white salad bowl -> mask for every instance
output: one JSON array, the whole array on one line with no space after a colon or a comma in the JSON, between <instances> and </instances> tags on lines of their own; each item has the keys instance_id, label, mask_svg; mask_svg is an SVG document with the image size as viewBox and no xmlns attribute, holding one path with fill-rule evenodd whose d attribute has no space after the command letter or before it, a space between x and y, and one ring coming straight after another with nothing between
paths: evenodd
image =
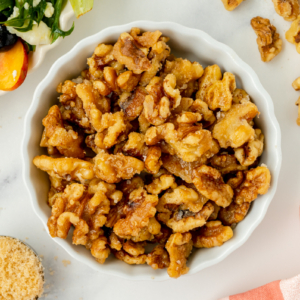
<instances>
[{"instance_id":1,"label":"white salad bowl","mask_svg":"<svg viewBox=\"0 0 300 300\"><path fill-rule=\"evenodd\" d=\"M268 166L272 175L271 186L267 194L260 196L254 202L247 216L234 230L233 238L220 247L208 249L194 250L188 261L188 265L190 269L189 274L193 274L200 271L221 261L246 241L265 216L268 207L275 193L282 159L281 152L281 137L280 128L275 116L272 99L263 87L253 69L239 58L235 52L227 46L215 40L207 34L199 30L188 28L175 23L165 22L160 23L145 21L137 21L129 24L107 28L92 36L88 37L81 41L69 52L56 61L46 76L36 89L32 103L25 119L25 133L22 147L23 163L23 178L29 193L32 206L48 232L47 221L51 213L51 209L47 204L47 195L49 188L49 180L47 174L36 168L32 162L33 158L38 155L45 154L45 148L41 148L39 145L43 130L42 120L46 115L50 107L58 102L57 97L56 87L60 82L77 77L86 66L86 59L91 56L95 47L100 43L112 43L116 41L120 33L130 31L131 27L138 27L144 30L154 31L158 29L165 35L169 37L171 48L176 55L200 62L203 66L218 64L223 71L232 72L236 77L238 87L245 89L258 107L261 114L256 123L262 129L265 136L265 149L260 161ZM146 265L132 266L118 260L111 256L104 265L97 263L90 253L83 247L73 245L70 233L67 240L57 238L53 239L73 257L100 272L133 280L164 280L169 278L166 270L154 270Z\"/></svg>"},{"instance_id":2,"label":"white salad bowl","mask_svg":"<svg viewBox=\"0 0 300 300\"><path fill-rule=\"evenodd\" d=\"M64 38L60 37L52 44L42 45L37 46L35 51L30 53L29 56L29 63L27 76L37 69L41 64L45 58L46 53L50 50L58 46L63 39ZM74 16L74 13L71 5L69 1L68 1L62 11L59 20L60 28L65 31L69 29L68 24L69 19L73 16ZM9 92L5 91L1 91L0 89L0 96L4 95L5 94ZM29 79L27 78L26 77L25 81Z\"/></svg>"}]
</instances>

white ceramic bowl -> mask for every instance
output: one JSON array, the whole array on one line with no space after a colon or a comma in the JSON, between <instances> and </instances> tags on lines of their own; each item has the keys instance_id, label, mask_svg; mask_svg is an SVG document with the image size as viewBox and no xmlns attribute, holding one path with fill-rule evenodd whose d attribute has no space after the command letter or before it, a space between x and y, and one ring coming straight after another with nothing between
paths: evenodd
<instances>
[{"instance_id":1,"label":"white ceramic bowl","mask_svg":"<svg viewBox=\"0 0 300 300\"><path fill-rule=\"evenodd\" d=\"M217 63L223 71L228 71L235 74L238 86L246 90L258 107L261 113L260 118L255 121L264 132L266 141L264 152L260 161L268 166L272 175L271 187L267 194L258 198L253 204L249 214L234 230L234 237L222 246L210 249L194 250L188 262L190 269L189 274L195 273L205 268L218 263L243 244L262 220L275 193L281 164L281 138L280 129L274 113L273 101L261 84L257 76L250 66L243 62L234 51L227 46L218 42L202 31L184 27L178 24L166 22L160 23L145 21L140 21L124 25L106 28L100 32L81 41L68 53L56 61L45 78L36 89L32 103L25 119L25 134L22 147L23 161L23 178L28 190L33 208L47 230L47 221L50 215L51 211L47 203L47 195L49 187L49 182L47 174L39 170L33 165L32 160L36 155L45 154L45 149L38 147L43 129L42 120L51 106L57 103L56 87L59 82L76 77L86 66L86 59L92 54L95 47L100 43L111 43L116 41L120 33L128 31L133 27L138 27L144 30L160 30L165 35L171 38L170 43L173 53L192 60L196 60L204 66ZM147 265L137 266L130 266L112 257L103 265L98 264L89 252L84 247L74 246L71 241L71 233L67 240L57 238L53 239L66 250L70 255L100 272L134 280L164 280L168 278L166 270L154 270Z\"/></svg>"},{"instance_id":2,"label":"white ceramic bowl","mask_svg":"<svg viewBox=\"0 0 300 300\"><path fill-rule=\"evenodd\" d=\"M27 77L24 81L28 80L28 75L30 74L38 68L41 64L45 58L46 53L50 50L58 46L63 39L64 38L60 37L53 44L45 45L39 45L37 46L35 51L30 53L29 58L29 64ZM69 1L68 1L62 11L60 17L59 23L62 30L68 30L68 21L74 14L72 7ZM0 90L0 96L5 95L3 94L9 93L8 92Z\"/></svg>"}]
</instances>

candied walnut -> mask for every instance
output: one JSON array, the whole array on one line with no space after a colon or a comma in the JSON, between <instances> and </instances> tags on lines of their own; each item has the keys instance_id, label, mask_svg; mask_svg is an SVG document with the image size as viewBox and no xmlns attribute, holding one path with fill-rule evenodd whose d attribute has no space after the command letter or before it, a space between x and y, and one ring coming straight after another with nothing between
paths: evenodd
<instances>
[{"instance_id":1,"label":"candied walnut","mask_svg":"<svg viewBox=\"0 0 300 300\"><path fill-rule=\"evenodd\" d=\"M108 242L106 237L104 236L102 236L93 241L91 248L91 253L95 258L98 263L103 264L109 255L110 254L110 250L108 246Z\"/></svg>"},{"instance_id":2,"label":"candied walnut","mask_svg":"<svg viewBox=\"0 0 300 300\"><path fill-rule=\"evenodd\" d=\"M123 93L120 97L118 103L128 120L133 120L139 116L142 112L144 106L143 105L147 92L143 87L137 87L133 93L131 94L127 93Z\"/></svg>"},{"instance_id":3,"label":"candied walnut","mask_svg":"<svg viewBox=\"0 0 300 300\"><path fill-rule=\"evenodd\" d=\"M151 125L148 121L145 116L145 112L143 110L138 119L139 123L139 128L140 132L145 133L146 133L147 130Z\"/></svg>"},{"instance_id":4,"label":"candied walnut","mask_svg":"<svg viewBox=\"0 0 300 300\"><path fill-rule=\"evenodd\" d=\"M114 231L118 236L122 237L133 236L137 236L139 232L143 227L148 226L150 218L154 217L156 211L155 207L158 202L158 197L153 195L148 195L144 189L140 187L129 194L129 202L124 206L123 211L126 216L124 219L118 220L114 227Z\"/></svg>"},{"instance_id":5,"label":"candied walnut","mask_svg":"<svg viewBox=\"0 0 300 300\"><path fill-rule=\"evenodd\" d=\"M55 237L57 237L57 221L60 215L64 212L65 208L65 201L61 196L57 196L53 201L52 210L50 218L48 220L47 224L49 231L50 235L54 238Z\"/></svg>"},{"instance_id":6,"label":"candied walnut","mask_svg":"<svg viewBox=\"0 0 300 300\"><path fill-rule=\"evenodd\" d=\"M146 263L151 266L154 270L168 268L170 264L170 261L168 253L164 248L165 247L161 245L157 245L147 256Z\"/></svg>"},{"instance_id":7,"label":"candied walnut","mask_svg":"<svg viewBox=\"0 0 300 300\"><path fill-rule=\"evenodd\" d=\"M80 245L78 244L85 245L87 241L87 235L89 231L89 227L86 222L78 217L75 213L69 212L63 212L59 217L57 220L57 236L61 238L66 239L70 228L72 223L75 227L75 229L73 233L73 239L72 237L73 244Z\"/></svg>"},{"instance_id":8,"label":"candied walnut","mask_svg":"<svg viewBox=\"0 0 300 300\"><path fill-rule=\"evenodd\" d=\"M256 17L251 20L251 25L257 36L257 42L258 46L261 56L262 61L266 62L270 61L281 52L282 48L282 41L279 37L279 35L276 31L276 27L270 24L269 19L265 19L261 17Z\"/></svg>"},{"instance_id":9,"label":"candied walnut","mask_svg":"<svg viewBox=\"0 0 300 300\"><path fill-rule=\"evenodd\" d=\"M151 64L145 53L143 52L141 48L130 34L126 33L122 33L119 38L113 49L113 55L116 60L120 63L125 65L128 69L132 71L136 74L140 74L144 71L151 69Z\"/></svg>"},{"instance_id":10,"label":"candied walnut","mask_svg":"<svg viewBox=\"0 0 300 300\"><path fill-rule=\"evenodd\" d=\"M208 107L207 103L197 98L189 108L190 111L193 112L197 112L201 114L203 119L203 121L202 123L204 128L205 128L212 125L216 120L216 118L213 113Z\"/></svg>"},{"instance_id":11,"label":"candied walnut","mask_svg":"<svg viewBox=\"0 0 300 300\"><path fill-rule=\"evenodd\" d=\"M170 188L174 188L178 185L175 183L175 179L174 176L166 174L164 174L159 177L159 178L154 179L150 184L145 187L148 192L148 193L156 195L160 194L161 192Z\"/></svg>"},{"instance_id":12,"label":"candied walnut","mask_svg":"<svg viewBox=\"0 0 300 300\"><path fill-rule=\"evenodd\" d=\"M141 264L145 264L146 263L147 255L145 254L139 255L137 256L133 256L127 253L123 250L117 251L113 250L115 251L112 251L116 258L123 261L128 264L132 265L133 264L137 264L137 265Z\"/></svg>"},{"instance_id":13,"label":"candied walnut","mask_svg":"<svg viewBox=\"0 0 300 300\"><path fill-rule=\"evenodd\" d=\"M222 0L224 6L226 10L231 11L232 11L241 4L244 0Z\"/></svg>"},{"instance_id":14,"label":"candied walnut","mask_svg":"<svg viewBox=\"0 0 300 300\"><path fill-rule=\"evenodd\" d=\"M131 28L130 34L134 39L137 43L144 47L149 48L154 46L158 41L162 34L161 32L157 30L154 32L145 32L142 34L141 35L141 30L138 28L135 27Z\"/></svg>"},{"instance_id":15,"label":"candied walnut","mask_svg":"<svg viewBox=\"0 0 300 300\"><path fill-rule=\"evenodd\" d=\"M245 202L241 204L237 204L234 200L229 206L225 208L221 208L219 213L218 215L218 219L225 225L231 226L232 225L240 222L244 219L247 214L250 207L250 203Z\"/></svg>"},{"instance_id":16,"label":"candied walnut","mask_svg":"<svg viewBox=\"0 0 300 300\"><path fill-rule=\"evenodd\" d=\"M129 254L133 256L136 256L144 254L145 250L145 243L143 242L136 243L130 240L127 240L123 245L123 249Z\"/></svg>"},{"instance_id":17,"label":"candied walnut","mask_svg":"<svg viewBox=\"0 0 300 300\"><path fill-rule=\"evenodd\" d=\"M118 250L118 251L122 249L122 244L121 240L116 234L112 232L109 237L108 239L110 247L113 249Z\"/></svg>"},{"instance_id":18,"label":"candied walnut","mask_svg":"<svg viewBox=\"0 0 300 300\"><path fill-rule=\"evenodd\" d=\"M95 144L98 148L103 149L111 148L112 146L125 139L125 135L129 130L131 126L127 121L125 117L123 112L117 112L113 113L106 113L102 115L101 122L99 127L97 131L98 131L95 137Z\"/></svg>"},{"instance_id":19,"label":"candied walnut","mask_svg":"<svg viewBox=\"0 0 300 300\"><path fill-rule=\"evenodd\" d=\"M233 232L230 226L223 226L221 222L219 221L210 221L203 227L193 234L193 245L197 248L210 248L218 246L221 246L227 241L233 237Z\"/></svg>"},{"instance_id":20,"label":"candied walnut","mask_svg":"<svg viewBox=\"0 0 300 300\"><path fill-rule=\"evenodd\" d=\"M99 104L103 99L101 95L94 89L92 85L85 82L86 83L78 84L76 87L76 91L83 103L83 107L87 116L91 123L94 129L97 131L102 128L101 127L101 123L102 113L101 108Z\"/></svg>"},{"instance_id":21,"label":"candied walnut","mask_svg":"<svg viewBox=\"0 0 300 300\"><path fill-rule=\"evenodd\" d=\"M198 113L188 112L181 112L177 117L176 122L179 123L187 124L191 124L199 122L202 118L202 115Z\"/></svg>"},{"instance_id":22,"label":"candied walnut","mask_svg":"<svg viewBox=\"0 0 300 300\"><path fill-rule=\"evenodd\" d=\"M164 92L170 100L171 104L171 109L173 109L179 106L181 101L181 97L179 89L175 89L176 85L176 76L172 74L168 74L165 78L163 82L163 86Z\"/></svg>"},{"instance_id":23,"label":"candied walnut","mask_svg":"<svg viewBox=\"0 0 300 300\"><path fill-rule=\"evenodd\" d=\"M145 96L144 107L144 111L146 120L151 124L156 125L162 125L171 114L170 109L170 102L168 98L166 97L161 98L161 100L157 103L154 102L154 98L150 95Z\"/></svg>"},{"instance_id":24,"label":"candied walnut","mask_svg":"<svg viewBox=\"0 0 300 300\"><path fill-rule=\"evenodd\" d=\"M298 0L272 0L276 11L278 14L279 15L283 17L286 21L294 21L297 17L299 14L299 4Z\"/></svg>"},{"instance_id":25,"label":"candied walnut","mask_svg":"<svg viewBox=\"0 0 300 300\"><path fill-rule=\"evenodd\" d=\"M207 159L204 155L199 160L192 162L187 162L175 155L164 154L162 157L163 165L170 173L175 175L176 176L180 177L180 178L188 183L192 183L192 170L206 163Z\"/></svg>"},{"instance_id":26,"label":"candied walnut","mask_svg":"<svg viewBox=\"0 0 300 300\"><path fill-rule=\"evenodd\" d=\"M123 152L124 153L128 155L136 157L144 161L145 163L145 167L148 172L154 174L158 173L159 170L162 164L162 162L160 158L161 156L161 151L160 147L156 146L149 147L145 145L145 140L144 135L136 132L133 132L129 134L128 139L124 146L121 148Z\"/></svg>"},{"instance_id":27,"label":"candied walnut","mask_svg":"<svg viewBox=\"0 0 300 300\"><path fill-rule=\"evenodd\" d=\"M170 277L177 278L184 274L188 273L189 269L186 265L187 260L192 250L193 246L192 239L191 241L192 235L189 233L176 233L171 235L166 244L166 248L169 254L170 260L170 265L167 271Z\"/></svg>"},{"instance_id":28,"label":"candied walnut","mask_svg":"<svg viewBox=\"0 0 300 300\"><path fill-rule=\"evenodd\" d=\"M223 111L227 111L230 109L232 102L232 94L236 87L235 77L232 73L226 72L225 72L222 80L218 80L208 87L204 96L204 100L208 105L210 109L215 110L219 108Z\"/></svg>"},{"instance_id":29,"label":"candied walnut","mask_svg":"<svg viewBox=\"0 0 300 300\"><path fill-rule=\"evenodd\" d=\"M161 140L165 140L174 150L177 156L178 156L185 161L192 162L197 160L205 153L211 149L213 144L211 135L210 131L201 129L197 126L189 126L176 130L174 124L170 123L166 123L159 126L149 128L147 131L145 136L146 144L150 145L154 145L161 141Z\"/></svg>"},{"instance_id":30,"label":"candied walnut","mask_svg":"<svg viewBox=\"0 0 300 300\"><path fill-rule=\"evenodd\" d=\"M300 126L300 104L299 106L300 102L300 97L299 97L295 104L298 106L298 114L297 121L297 125Z\"/></svg>"},{"instance_id":31,"label":"candied walnut","mask_svg":"<svg viewBox=\"0 0 300 300\"><path fill-rule=\"evenodd\" d=\"M116 70L112 67L105 67L103 71L103 77L105 81L105 83L110 89L112 91L116 93L119 93L119 88L117 82L118 75L117 74Z\"/></svg>"},{"instance_id":32,"label":"candied walnut","mask_svg":"<svg viewBox=\"0 0 300 300\"><path fill-rule=\"evenodd\" d=\"M135 74L131 71L126 71L118 76L117 81L118 86L123 90L127 92L129 92L133 91L136 86L138 85L141 75Z\"/></svg>"},{"instance_id":33,"label":"candied walnut","mask_svg":"<svg viewBox=\"0 0 300 300\"><path fill-rule=\"evenodd\" d=\"M245 170L248 168L243 165L240 165L237 161L236 157L227 153L221 153L223 154L218 154L213 156L210 160L210 162L211 166L218 170L222 175L232 172L241 171L241 170Z\"/></svg>"},{"instance_id":34,"label":"candied walnut","mask_svg":"<svg viewBox=\"0 0 300 300\"><path fill-rule=\"evenodd\" d=\"M214 210L214 206L209 202L207 202L199 212L195 213L188 210L180 210L175 213L172 218L167 221L166 225L171 228L172 228L173 232L179 232L181 233L189 231L202 226L204 225Z\"/></svg>"},{"instance_id":35,"label":"candied walnut","mask_svg":"<svg viewBox=\"0 0 300 300\"><path fill-rule=\"evenodd\" d=\"M300 52L300 15L299 15L296 20L293 21L289 30L287 30L285 36L287 40L288 41L296 46L296 49L299 54Z\"/></svg>"},{"instance_id":36,"label":"candied walnut","mask_svg":"<svg viewBox=\"0 0 300 300\"><path fill-rule=\"evenodd\" d=\"M267 167L263 166L259 167L257 167L246 172L246 176L244 181L241 185L236 192L236 200L235 198L236 203L241 204L245 202L249 203L255 200L259 194L261 195L266 194L270 186L271 176L270 172Z\"/></svg>"},{"instance_id":37,"label":"candied walnut","mask_svg":"<svg viewBox=\"0 0 300 300\"><path fill-rule=\"evenodd\" d=\"M143 73L140 81L140 85L145 86L150 82L152 78L156 76L156 75L161 69L163 64L170 53L170 49L168 45L163 41L159 41L155 44L154 44L148 56L148 57L151 61L151 68Z\"/></svg>"},{"instance_id":38,"label":"candied walnut","mask_svg":"<svg viewBox=\"0 0 300 300\"><path fill-rule=\"evenodd\" d=\"M176 76L176 81L179 88L183 87L184 85L191 81L199 79L203 74L203 69L201 65L197 62L193 62L193 63L186 59L179 58L175 58L175 60L171 61L167 60L165 64L164 71L165 74L172 74Z\"/></svg>"},{"instance_id":39,"label":"candied walnut","mask_svg":"<svg viewBox=\"0 0 300 300\"><path fill-rule=\"evenodd\" d=\"M261 157L263 150L264 140L264 136L262 133L260 129L255 129L255 133L254 140L251 140L247 143L241 147L234 149L235 153L235 156L242 166L249 166L253 164L260 155Z\"/></svg>"},{"instance_id":40,"label":"candied walnut","mask_svg":"<svg viewBox=\"0 0 300 300\"><path fill-rule=\"evenodd\" d=\"M240 104L242 100L245 100L250 101L250 97L245 90L241 89L235 89L233 93L232 103L235 104Z\"/></svg>"},{"instance_id":41,"label":"candied walnut","mask_svg":"<svg viewBox=\"0 0 300 300\"><path fill-rule=\"evenodd\" d=\"M250 101L242 100L240 104L234 104L229 111L224 113L224 117L219 119L213 130L213 137L218 140L219 143L222 148L226 148L230 147L235 148L241 147L245 143L254 138L255 132L251 125L249 123L259 112L255 104L251 103Z\"/></svg>"},{"instance_id":42,"label":"candied walnut","mask_svg":"<svg viewBox=\"0 0 300 300\"><path fill-rule=\"evenodd\" d=\"M293 81L292 86L296 91L300 90L300 77L299 77Z\"/></svg>"},{"instance_id":43,"label":"candied walnut","mask_svg":"<svg viewBox=\"0 0 300 300\"><path fill-rule=\"evenodd\" d=\"M216 204L215 202L211 201L209 202L213 205L214 209L212 213L208 219L209 221L214 220L216 220L218 217L219 212L221 208L221 207Z\"/></svg>"},{"instance_id":44,"label":"candied walnut","mask_svg":"<svg viewBox=\"0 0 300 300\"><path fill-rule=\"evenodd\" d=\"M46 143L42 143L49 147L49 146L56 147L59 152L63 155L69 157L79 158L83 158L85 154L83 149L82 149L81 145L83 141L83 137L78 135L78 133L71 129L68 130L64 128L62 116L60 111L57 105L53 105L49 110L48 114L43 120L43 124L45 127L45 136L43 135L44 139L46 139Z\"/></svg>"},{"instance_id":45,"label":"candied walnut","mask_svg":"<svg viewBox=\"0 0 300 300\"><path fill-rule=\"evenodd\" d=\"M193 170L193 182L199 192L209 199L213 201L218 205L224 207L230 205L233 196L233 192L232 188L228 185L224 183L223 179L220 172L213 168L205 165Z\"/></svg>"},{"instance_id":46,"label":"candied walnut","mask_svg":"<svg viewBox=\"0 0 300 300\"><path fill-rule=\"evenodd\" d=\"M93 164L87 161L82 160L73 158L53 158L43 155L37 156L32 160L35 166L44 171L48 173L51 177L61 178L69 180L75 180L80 181L82 184L94 178Z\"/></svg>"},{"instance_id":47,"label":"candied walnut","mask_svg":"<svg viewBox=\"0 0 300 300\"><path fill-rule=\"evenodd\" d=\"M103 74L102 72L104 67L105 66L112 62L114 59L112 52L113 52L113 45L99 44L95 49L94 53L93 53L92 57L91 57L87 59L87 63L89 66L89 72L95 79L98 78L102 78Z\"/></svg>"},{"instance_id":48,"label":"candied walnut","mask_svg":"<svg viewBox=\"0 0 300 300\"><path fill-rule=\"evenodd\" d=\"M107 83L102 80L97 80L93 81L93 88L97 90L98 91L100 95L105 96L109 95L111 92L111 90Z\"/></svg>"},{"instance_id":49,"label":"candied walnut","mask_svg":"<svg viewBox=\"0 0 300 300\"><path fill-rule=\"evenodd\" d=\"M203 101L207 90L211 85L217 81L222 79L222 73L218 65L214 64L216 65L209 66L204 69L204 73L203 74L199 80L199 89L197 93L196 94L196 99L199 99Z\"/></svg>"},{"instance_id":50,"label":"candied walnut","mask_svg":"<svg viewBox=\"0 0 300 300\"><path fill-rule=\"evenodd\" d=\"M98 178L103 180L109 183L114 183L118 182L122 179L129 179L133 177L137 173L139 174L144 168L144 163L138 159L128 156L124 156L123 154L119 153L115 155L111 155L103 151L98 153L96 157L94 157L95 169L95 174Z\"/></svg>"},{"instance_id":51,"label":"candied walnut","mask_svg":"<svg viewBox=\"0 0 300 300\"><path fill-rule=\"evenodd\" d=\"M159 244L164 246L172 233L172 230L168 227L163 224L162 225L160 231L155 237L154 242L159 243Z\"/></svg>"},{"instance_id":52,"label":"candied walnut","mask_svg":"<svg viewBox=\"0 0 300 300\"><path fill-rule=\"evenodd\" d=\"M236 177L234 177L230 178L227 182L227 184L231 186L231 188L235 190L236 189L241 185L244 179L244 175L242 171L238 171L236 174Z\"/></svg>"}]
</instances>

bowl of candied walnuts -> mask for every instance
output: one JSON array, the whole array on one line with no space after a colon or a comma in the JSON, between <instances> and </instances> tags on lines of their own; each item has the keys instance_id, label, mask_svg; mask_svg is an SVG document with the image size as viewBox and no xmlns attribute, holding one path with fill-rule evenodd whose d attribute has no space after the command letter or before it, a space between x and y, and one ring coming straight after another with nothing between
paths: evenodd
<instances>
[{"instance_id":1,"label":"bowl of candied walnuts","mask_svg":"<svg viewBox=\"0 0 300 300\"><path fill-rule=\"evenodd\" d=\"M59 59L36 89L33 101L26 118L23 148L24 179L35 211L53 239L75 258L101 272L135 280L163 280L197 272L220 261L244 243L263 218L275 192L281 163L280 129L275 116L272 100L262 86L253 70L238 57L229 47L214 40L204 32L172 23L140 22L108 28L79 42L70 52Z\"/></svg>"}]
</instances>

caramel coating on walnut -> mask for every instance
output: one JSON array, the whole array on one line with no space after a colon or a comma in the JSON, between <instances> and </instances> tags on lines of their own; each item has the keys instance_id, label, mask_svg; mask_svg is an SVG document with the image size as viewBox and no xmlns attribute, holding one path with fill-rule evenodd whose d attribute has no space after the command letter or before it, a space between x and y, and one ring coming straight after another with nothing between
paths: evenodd
<instances>
[{"instance_id":1,"label":"caramel coating on walnut","mask_svg":"<svg viewBox=\"0 0 300 300\"><path fill-rule=\"evenodd\" d=\"M158 197L153 195L149 195L143 188L138 188L130 193L129 198L129 202L124 206L123 211L126 216L124 219L118 220L114 227L114 232L120 237L137 236L139 232L143 227L148 226L150 218L154 217L156 211L155 207L158 202Z\"/></svg>"},{"instance_id":2,"label":"caramel coating on walnut","mask_svg":"<svg viewBox=\"0 0 300 300\"><path fill-rule=\"evenodd\" d=\"M78 159L72 158L53 158L43 155L37 156L32 160L35 166L44 171L48 173L50 176L58 178L65 178L71 180L76 180L83 183L94 178L94 173L93 169L94 165L90 162Z\"/></svg>"},{"instance_id":3,"label":"caramel coating on walnut","mask_svg":"<svg viewBox=\"0 0 300 300\"><path fill-rule=\"evenodd\" d=\"M218 120L218 123L214 126L213 133L213 137L218 140L219 143L222 148L229 148L227 147L237 148L241 146L250 140L254 138L255 132L251 125L249 123L259 112L255 104L251 103L250 101L242 100L240 104L234 104L228 112L224 113L224 117Z\"/></svg>"},{"instance_id":4,"label":"caramel coating on walnut","mask_svg":"<svg viewBox=\"0 0 300 300\"><path fill-rule=\"evenodd\" d=\"M124 156L123 154L119 153L115 155L111 155L103 151L99 153L94 158L95 166L94 171L95 169L95 175L99 178L109 183L116 183L123 179L129 179L133 177L137 173L139 174L144 168L144 163L138 159L128 156Z\"/></svg>"},{"instance_id":5,"label":"caramel coating on walnut","mask_svg":"<svg viewBox=\"0 0 300 300\"><path fill-rule=\"evenodd\" d=\"M161 141L161 140L165 140L172 148L176 154L178 156L185 161L192 162L197 160L205 153L211 149L213 145L210 131L200 129L196 126L184 126L176 130L174 124L170 123L166 123L159 126L152 127L148 129L145 136L146 144L150 145L154 145Z\"/></svg>"},{"instance_id":6,"label":"caramel coating on walnut","mask_svg":"<svg viewBox=\"0 0 300 300\"><path fill-rule=\"evenodd\" d=\"M208 87L204 96L204 100L208 105L211 110L215 110L219 108L223 111L227 111L230 109L232 102L232 94L236 87L235 77L232 73L226 72L225 72L222 80L218 80Z\"/></svg>"},{"instance_id":7,"label":"caramel coating on walnut","mask_svg":"<svg viewBox=\"0 0 300 300\"><path fill-rule=\"evenodd\" d=\"M164 248L162 245L157 245L147 256L146 263L149 265L155 270L157 269L161 269L168 268L170 264L170 261L168 253Z\"/></svg>"},{"instance_id":8,"label":"caramel coating on walnut","mask_svg":"<svg viewBox=\"0 0 300 300\"><path fill-rule=\"evenodd\" d=\"M93 242L91 248L91 253L95 258L98 263L103 264L109 255L110 254L110 250L108 246L108 242L106 237L104 236L102 236L100 237L94 241Z\"/></svg>"},{"instance_id":9,"label":"caramel coating on walnut","mask_svg":"<svg viewBox=\"0 0 300 300\"><path fill-rule=\"evenodd\" d=\"M262 61L266 62L270 61L281 52L282 48L282 41L279 37L279 35L276 31L276 27L270 24L269 19L265 19L261 17L256 17L251 20L251 25L257 36L257 42L258 46L261 56Z\"/></svg>"},{"instance_id":10,"label":"caramel coating on walnut","mask_svg":"<svg viewBox=\"0 0 300 300\"><path fill-rule=\"evenodd\" d=\"M281 16L287 21L294 21L297 17L299 14L299 4L298 0L272 0L275 8L276 12Z\"/></svg>"},{"instance_id":11,"label":"caramel coating on walnut","mask_svg":"<svg viewBox=\"0 0 300 300\"><path fill-rule=\"evenodd\" d=\"M252 169L250 170L246 173L246 177L244 181L237 191L236 196L236 200L235 198L236 203L241 204L244 202L249 202L249 203L253 201L257 198L258 194L262 195L266 194L270 186L271 176L270 172L267 167L263 166Z\"/></svg>"},{"instance_id":12,"label":"caramel coating on walnut","mask_svg":"<svg viewBox=\"0 0 300 300\"><path fill-rule=\"evenodd\" d=\"M62 116L60 111L57 105L55 105L50 108L47 116L43 120L43 124L45 127L45 138L47 139L46 146L56 147L59 152L63 155L69 157L79 158L83 158L85 154L81 146L83 141L83 137L78 135L78 133L71 129L67 130L64 128Z\"/></svg>"},{"instance_id":13,"label":"caramel coating on walnut","mask_svg":"<svg viewBox=\"0 0 300 300\"><path fill-rule=\"evenodd\" d=\"M160 194L161 192L170 188L174 188L178 185L175 183L175 179L174 176L165 174L163 175L162 175L158 178L154 179L151 184L147 185L146 188L148 192L148 193L156 195Z\"/></svg>"},{"instance_id":14,"label":"caramel coating on walnut","mask_svg":"<svg viewBox=\"0 0 300 300\"><path fill-rule=\"evenodd\" d=\"M225 208L221 208L218 215L218 219L221 220L224 225L229 225L236 224L240 222L244 219L247 214L250 207L250 203L245 202L241 204L237 204L237 203L233 201L229 206Z\"/></svg>"},{"instance_id":15,"label":"caramel coating on walnut","mask_svg":"<svg viewBox=\"0 0 300 300\"><path fill-rule=\"evenodd\" d=\"M285 36L287 40L288 41L296 46L296 49L299 54L300 54L300 15L299 15L296 20L293 21L290 28L286 32Z\"/></svg>"},{"instance_id":16,"label":"caramel coating on walnut","mask_svg":"<svg viewBox=\"0 0 300 300\"><path fill-rule=\"evenodd\" d=\"M199 248L210 248L218 246L221 246L227 241L233 237L233 232L230 226L223 226L221 222L219 221L210 221L203 227L198 231L193 234L193 243L194 247Z\"/></svg>"},{"instance_id":17,"label":"caramel coating on walnut","mask_svg":"<svg viewBox=\"0 0 300 300\"><path fill-rule=\"evenodd\" d=\"M223 154L218 154L213 156L210 160L210 162L211 166L218 170L222 175L229 173L244 170L248 169L243 165L240 165L237 161L236 157L227 153L221 153Z\"/></svg>"},{"instance_id":18,"label":"caramel coating on walnut","mask_svg":"<svg viewBox=\"0 0 300 300\"><path fill-rule=\"evenodd\" d=\"M141 264L145 264L147 259L147 255L145 254L140 255L136 256L133 256L127 253L123 250L119 250L121 251L112 251L116 258L123 261L128 264L132 265L133 264L139 265Z\"/></svg>"},{"instance_id":19,"label":"caramel coating on walnut","mask_svg":"<svg viewBox=\"0 0 300 300\"><path fill-rule=\"evenodd\" d=\"M116 60L120 63L125 65L128 69L132 71L136 74L140 74L144 71L150 70L151 64L146 55L140 48L137 43L131 35L127 33L122 33L119 38L113 49L113 55Z\"/></svg>"},{"instance_id":20,"label":"caramel coating on walnut","mask_svg":"<svg viewBox=\"0 0 300 300\"><path fill-rule=\"evenodd\" d=\"M189 269L186 265L187 259L192 251L193 245L192 240L192 235L189 233L175 233L170 236L166 244L166 248L169 254L170 260L170 265L167 271L170 277L177 278L187 273Z\"/></svg>"},{"instance_id":21,"label":"caramel coating on walnut","mask_svg":"<svg viewBox=\"0 0 300 300\"><path fill-rule=\"evenodd\" d=\"M224 207L230 205L233 196L233 192L232 188L228 185L224 183L223 179L220 172L213 168L203 165L193 170L193 182L199 192L209 199L213 201L218 205Z\"/></svg>"},{"instance_id":22,"label":"caramel coating on walnut","mask_svg":"<svg viewBox=\"0 0 300 300\"><path fill-rule=\"evenodd\" d=\"M231 11L238 7L244 0L222 0L224 6L226 10Z\"/></svg>"},{"instance_id":23,"label":"caramel coating on walnut","mask_svg":"<svg viewBox=\"0 0 300 300\"><path fill-rule=\"evenodd\" d=\"M292 86L296 91L300 90L300 77L299 77L293 81Z\"/></svg>"},{"instance_id":24,"label":"caramel coating on walnut","mask_svg":"<svg viewBox=\"0 0 300 300\"><path fill-rule=\"evenodd\" d=\"M242 166L249 166L253 164L259 156L261 156L263 152L264 140L264 136L261 131L260 129L255 129L255 135L253 140L251 140L247 143L241 147L234 149L235 153L235 156Z\"/></svg>"},{"instance_id":25,"label":"caramel coating on walnut","mask_svg":"<svg viewBox=\"0 0 300 300\"><path fill-rule=\"evenodd\" d=\"M203 74L204 71L202 66L197 62L193 62L193 63L186 59L178 58L174 59L176 60L170 61L167 60L165 66L164 70L163 70L165 74L174 74L176 78L177 84L179 87L183 87L184 84L186 84L191 81L199 79Z\"/></svg>"}]
</instances>

